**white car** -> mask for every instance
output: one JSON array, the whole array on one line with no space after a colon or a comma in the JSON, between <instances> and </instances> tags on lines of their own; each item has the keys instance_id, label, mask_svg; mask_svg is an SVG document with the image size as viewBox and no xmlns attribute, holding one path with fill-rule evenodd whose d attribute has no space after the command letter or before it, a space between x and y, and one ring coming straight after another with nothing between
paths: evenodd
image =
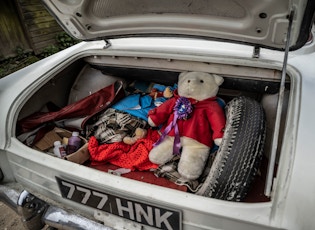
<instances>
[{"instance_id":1,"label":"white car","mask_svg":"<svg viewBox=\"0 0 315 230\"><path fill-rule=\"evenodd\" d=\"M314 42L310 36L314 18L315 2L310 0L291 0L264 1L242 0L143 1L115 0L42 0L66 31L83 42L35 63L0 80L0 199L19 213L26 229L41 229L45 224L60 229L233 229L278 229L315 229L314 207L315 177L315 119L315 63ZM227 124L222 142L216 154L209 158L209 163L197 186L192 189L162 177L155 177L152 171L133 171L123 168L112 168L102 164L90 164L89 158L81 160L56 157L50 149L36 145L35 140L42 131L51 126L63 131L75 126L79 130L84 141L89 142L89 137L86 133L86 118L95 115L90 113L58 118L61 108L70 108L104 88L114 85L115 91L131 88L130 82L152 82L170 86L175 85L179 72L194 71L217 74L225 78L218 94L226 103ZM88 101L81 109L103 112L116 101L105 99L101 103Z\"/></svg>"}]
</instances>

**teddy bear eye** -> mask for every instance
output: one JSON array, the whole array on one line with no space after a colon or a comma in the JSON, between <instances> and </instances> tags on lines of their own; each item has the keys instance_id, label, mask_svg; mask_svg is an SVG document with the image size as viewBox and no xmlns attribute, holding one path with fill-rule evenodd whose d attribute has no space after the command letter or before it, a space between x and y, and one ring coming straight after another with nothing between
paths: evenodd
<instances>
[{"instance_id":1,"label":"teddy bear eye","mask_svg":"<svg viewBox=\"0 0 315 230\"><path fill-rule=\"evenodd\" d=\"M204 81L202 80L200 80L200 83L204 83Z\"/></svg>"}]
</instances>

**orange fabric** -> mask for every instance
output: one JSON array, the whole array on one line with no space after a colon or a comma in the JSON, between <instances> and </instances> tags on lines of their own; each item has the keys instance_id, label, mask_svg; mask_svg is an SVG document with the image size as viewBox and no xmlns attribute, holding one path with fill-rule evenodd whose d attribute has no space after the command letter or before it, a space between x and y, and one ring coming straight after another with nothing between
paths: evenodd
<instances>
[{"instance_id":1,"label":"orange fabric","mask_svg":"<svg viewBox=\"0 0 315 230\"><path fill-rule=\"evenodd\" d=\"M146 138L138 140L137 142L132 145L129 145L122 142L118 142L110 144L105 144L99 145L97 140L95 137L91 137L89 141L88 148L90 155L91 164L94 165L102 164L106 163L110 163L119 167L131 169L132 171L137 170L141 171L144 170L154 169L159 166L149 161L148 155L153 146L154 143L158 140L159 136L158 132L155 130L149 130Z\"/></svg>"}]
</instances>

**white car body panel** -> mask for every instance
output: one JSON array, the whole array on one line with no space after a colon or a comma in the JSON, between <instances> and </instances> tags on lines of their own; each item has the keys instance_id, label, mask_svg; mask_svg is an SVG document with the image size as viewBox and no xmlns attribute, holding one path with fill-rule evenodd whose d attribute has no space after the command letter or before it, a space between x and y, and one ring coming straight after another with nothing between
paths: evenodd
<instances>
[{"instance_id":1,"label":"white car body panel","mask_svg":"<svg viewBox=\"0 0 315 230\"><path fill-rule=\"evenodd\" d=\"M315 173L314 137L315 123L314 91L315 87L315 43L309 33L314 21L315 2L308 0L255 0L214 0L174 1L86 0L42 0L44 4L67 32L74 37L87 41L73 46L12 74L0 80L0 200L16 197L4 194L9 186L24 188L43 200L45 211L32 224L32 207L23 207L23 202L27 200L24 191L16 202L18 212L24 218L27 229L38 229L43 222L57 228L82 229L155 229L153 224L140 224L139 215L129 215L127 219L87 206L85 198L89 198L88 192L97 191L131 201L128 205L145 204L153 208L179 211L182 230L210 229L241 230L247 229L254 230L303 230L315 228L315 219L312 212L315 206L315 185L313 177ZM253 96L262 100L271 95L270 103L277 104L278 92L286 90L287 107L283 109L283 115L274 113L277 108L267 105L264 109L271 125L265 136L273 138L276 120L273 116L281 116L279 140L277 144L266 143L264 156L268 159L275 148L277 166L269 168L276 171L272 176L271 195L267 201L241 202L227 201L180 191L118 176L58 158L29 147L19 139L17 123L23 118L40 110L50 98L62 101L66 96L70 87L62 85L66 81L68 85L77 78L74 74L69 76L67 71L84 69L82 65L98 66L101 73L105 67L119 68L123 75L131 70L159 71L169 78L168 72L177 73L184 71L201 71L222 75L236 84L244 80L240 87L224 88L234 96L248 91L242 87L261 84L266 87ZM86 192L80 204L68 199L64 195L57 178L71 181ZM272 94L267 88L281 82L281 75L289 86L283 88L276 86L277 92ZM56 221L48 217L53 206L62 209L53 213L57 215ZM290 48L288 63L284 62L286 55L281 51ZM72 220L72 214L81 215L76 222ZM121 212L134 212L129 206ZM286 43L290 33L290 44ZM169 221L160 217L159 221Z\"/></svg>"},{"instance_id":2,"label":"white car body panel","mask_svg":"<svg viewBox=\"0 0 315 230\"><path fill-rule=\"evenodd\" d=\"M314 53L300 57L292 58L288 63L299 70L302 77L301 84L301 93L299 110L295 113L299 120L297 132L295 137L293 140L295 143L295 148L292 149L292 153L290 159L287 160L291 162L291 173L287 173L287 179L283 181L288 185L287 194L283 194L283 216L291 215L292 219L286 218L281 222L285 225L290 224L295 225L295 229L310 229L314 228L315 221L312 217L312 211L306 211L307 207L313 206L315 201L312 196L307 199L301 198L315 190L315 184L313 183L314 167L314 157L313 150L315 146L312 136L312 130L314 130L315 124L313 120L315 109L313 101L314 83L314 77L315 69L313 64L312 64L315 57ZM284 155L283 158L290 158Z\"/></svg>"},{"instance_id":3,"label":"white car body panel","mask_svg":"<svg viewBox=\"0 0 315 230\"><path fill-rule=\"evenodd\" d=\"M183 221L184 229L310 229L315 226L315 221L312 217L312 207L315 207L315 200L310 195L315 189L313 181L315 156L312 151L315 147L312 138L312 133L315 127L313 103L312 104L314 86L315 54L299 55L289 59L288 72L293 76L288 119L289 124L286 130L279 167L272 196L272 201L263 203L236 203L217 200L180 192L119 177L87 168L83 166L60 160L27 147L15 138L14 126L20 109L31 93L35 91L49 79L53 72L58 71L71 61L87 54L99 55L103 53L109 53L113 55L122 53L126 56L144 56L170 58L188 56L196 60L202 60L207 55L209 60L216 60L221 63L225 61L263 67L268 65L280 70L283 56L281 52L261 52L261 59L251 60L252 48L245 46L228 44L229 48L227 53L221 52L217 42L213 47L211 41L160 39L149 39L135 38L113 40L109 49L103 49L105 42L84 42L70 48L0 80L1 90L0 102L2 110L0 119L5 122L0 123L1 168L8 168L3 159L7 158L17 181L35 192L52 198L56 201L82 209L81 205L74 204L61 198L54 176L62 176L84 184L90 184L94 187L136 199L143 199L154 204L164 205L182 210L184 217ZM96 211L86 207L87 212L93 215ZM226 48L227 44L221 44Z\"/></svg>"}]
</instances>

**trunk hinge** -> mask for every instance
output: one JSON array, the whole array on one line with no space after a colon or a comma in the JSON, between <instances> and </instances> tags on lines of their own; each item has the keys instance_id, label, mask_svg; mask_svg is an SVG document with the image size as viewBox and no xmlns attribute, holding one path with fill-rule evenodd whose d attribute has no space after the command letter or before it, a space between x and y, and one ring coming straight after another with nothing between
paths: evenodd
<instances>
[{"instance_id":1,"label":"trunk hinge","mask_svg":"<svg viewBox=\"0 0 315 230\"><path fill-rule=\"evenodd\" d=\"M260 56L260 47L259 46L255 46L253 49L253 53L252 57L255 58L259 58Z\"/></svg>"},{"instance_id":2,"label":"trunk hinge","mask_svg":"<svg viewBox=\"0 0 315 230\"><path fill-rule=\"evenodd\" d=\"M272 148L270 158L268 164L268 168L266 181L266 185L264 194L268 197L272 196L271 195L271 191L273 179L275 164L275 160L278 148L278 144L280 125L280 120L282 111L284 95L287 65L289 50L290 44L290 40L294 11L292 10L289 16L289 23L287 32L285 48L283 65L282 70L281 81L280 85L278 101L277 108L275 125L273 138L272 141Z\"/></svg>"}]
</instances>

